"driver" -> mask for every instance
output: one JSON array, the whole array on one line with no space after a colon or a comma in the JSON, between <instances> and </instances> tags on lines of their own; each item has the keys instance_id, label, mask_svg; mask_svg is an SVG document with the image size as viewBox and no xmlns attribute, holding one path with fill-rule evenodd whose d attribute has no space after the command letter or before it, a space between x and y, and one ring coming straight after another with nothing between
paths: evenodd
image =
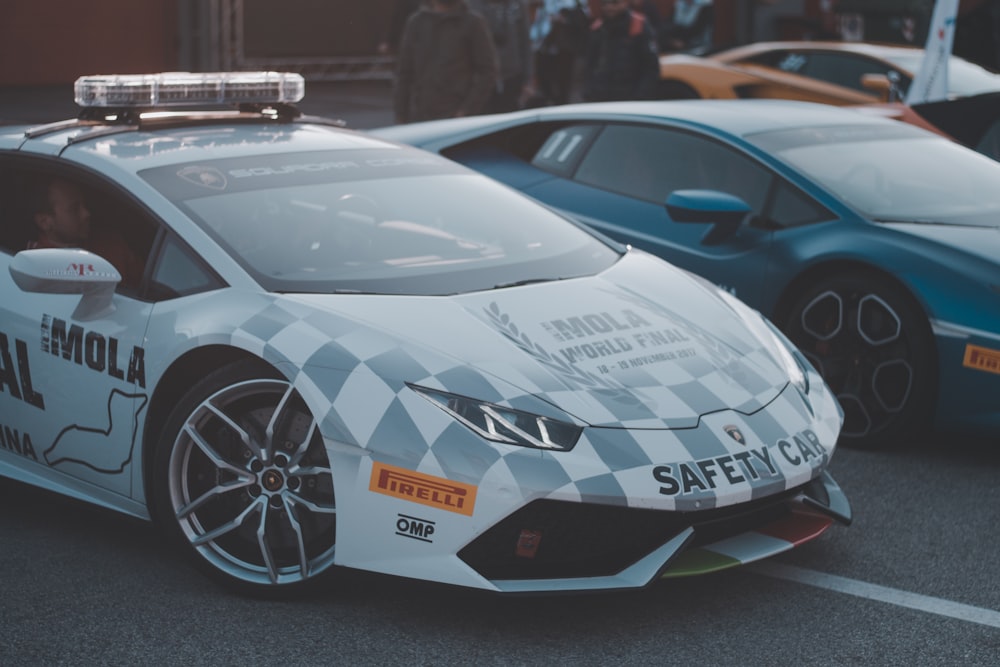
<instances>
[{"instance_id":1,"label":"driver","mask_svg":"<svg viewBox=\"0 0 1000 667\"><path fill-rule=\"evenodd\" d=\"M38 184L33 200L34 222L38 230L36 239L28 243L27 248L82 248L107 259L122 275L122 285L133 288L139 284L143 271L143 264L136 254L131 250L122 236L102 229L92 230L91 214L81 187L63 179L55 178Z\"/></svg>"}]
</instances>

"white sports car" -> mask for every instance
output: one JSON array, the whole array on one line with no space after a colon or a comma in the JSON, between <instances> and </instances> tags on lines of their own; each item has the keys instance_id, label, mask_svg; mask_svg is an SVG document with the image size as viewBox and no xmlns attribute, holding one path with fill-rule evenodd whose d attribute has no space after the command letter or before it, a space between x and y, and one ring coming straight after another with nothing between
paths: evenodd
<instances>
[{"instance_id":1,"label":"white sports car","mask_svg":"<svg viewBox=\"0 0 1000 667\"><path fill-rule=\"evenodd\" d=\"M766 557L818 536L834 521L849 523L851 507L826 469L835 450L843 414L821 377L765 318L707 282L642 252L610 242L498 183L436 155L370 137L295 111L305 85L297 74L245 73L82 78L75 86L81 117L46 126L0 128L0 475L159 523L209 575L237 590L257 594L293 592L338 565L503 592L588 590L641 587L661 577L705 572Z\"/></svg>"}]
</instances>

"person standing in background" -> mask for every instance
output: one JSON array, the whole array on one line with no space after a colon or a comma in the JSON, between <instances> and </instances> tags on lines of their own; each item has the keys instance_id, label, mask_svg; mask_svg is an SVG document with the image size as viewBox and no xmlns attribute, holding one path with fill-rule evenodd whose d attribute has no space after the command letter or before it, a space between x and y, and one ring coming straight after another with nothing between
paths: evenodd
<instances>
[{"instance_id":1,"label":"person standing in background","mask_svg":"<svg viewBox=\"0 0 1000 667\"><path fill-rule=\"evenodd\" d=\"M394 96L394 109L397 124L442 118L451 118L482 113L493 92L497 78L497 57L488 25L480 15L470 12L464 0L430 0L428 5L420 9L409 18L404 28L397 60Z\"/></svg>"},{"instance_id":2,"label":"person standing in background","mask_svg":"<svg viewBox=\"0 0 1000 667\"><path fill-rule=\"evenodd\" d=\"M377 52L381 55L396 54L398 51L403 30L407 20L414 13L424 4L424 0L394 0L389 25L384 38L377 46Z\"/></svg>"},{"instance_id":3,"label":"person standing in background","mask_svg":"<svg viewBox=\"0 0 1000 667\"><path fill-rule=\"evenodd\" d=\"M595 22L591 30L586 62L584 100L592 101L651 99L655 94L659 80L659 64L657 40L652 28L644 16L629 9L629 0L601 0L602 17Z\"/></svg>"},{"instance_id":4,"label":"person standing in background","mask_svg":"<svg viewBox=\"0 0 1000 667\"><path fill-rule=\"evenodd\" d=\"M489 113L512 111L520 108L533 76L532 47L530 36L530 26L529 9L525 0L468 0L470 10L483 16L489 26L498 58L499 75L494 92L485 110Z\"/></svg>"},{"instance_id":5,"label":"person standing in background","mask_svg":"<svg viewBox=\"0 0 1000 667\"><path fill-rule=\"evenodd\" d=\"M636 12L643 14L650 23L656 32L659 29L662 19L655 0L630 0L629 4L631 9Z\"/></svg>"},{"instance_id":6,"label":"person standing in background","mask_svg":"<svg viewBox=\"0 0 1000 667\"><path fill-rule=\"evenodd\" d=\"M696 52L710 47L712 43L712 32L714 24L713 5L713 0L675 0L672 18L663 25L661 41L665 51L683 51Z\"/></svg>"},{"instance_id":7,"label":"person standing in background","mask_svg":"<svg viewBox=\"0 0 1000 667\"><path fill-rule=\"evenodd\" d=\"M536 95L532 106L552 104L564 104L570 101L577 78L578 63L585 53L589 34L589 16L581 0L535 0L535 16L530 30L535 56L535 77Z\"/></svg>"},{"instance_id":8,"label":"person standing in background","mask_svg":"<svg viewBox=\"0 0 1000 667\"><path fill-rule=\"evenodd\" d=\"M659 44L661 34L663 27L663 20L659 10L657 4L654 0L630 0L629 4L631 10L644 15L652 28Z\"/></svg>"}]
</instances>

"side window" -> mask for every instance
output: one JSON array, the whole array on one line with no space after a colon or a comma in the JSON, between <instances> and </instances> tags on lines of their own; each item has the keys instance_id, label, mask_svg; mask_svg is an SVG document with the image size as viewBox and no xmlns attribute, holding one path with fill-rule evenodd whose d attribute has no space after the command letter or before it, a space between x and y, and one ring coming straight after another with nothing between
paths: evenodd
<instances>
[{"instance_id":1,"label":"side window","mask_svg":"<svg viewBox=\"0 0 1000 667\"><path fill-rule=\"evenodd\" d=\"M559 176L568 177L572 172L600 129L600 125L576 125L557 129L547 138L531 160L532 165Z\"/></svg>"},{"instance_id":2,"label":"side window","mask_svg":"<svg viewBox=\"0 0 1000 667\"><path fill-rule=\"evenodd\" d=\"M829 53L806 50L802 51L780 50L759 55L747 61L774 67L786 72L797 74L862 92L870 92L861 84L865 74L880 74L887 75L892 71L900 75L900 80L907 84L909 77L900 72L895 68L863 56L849 53Z\"/></svg>"},{"instance_id":3,"label":"side window","mask_svg":"<svg viewBox=\"0 0 1000 667\"><path fill-rule=\"evenodd\" d=\"M686 132L659 127L632 125L609 125L595 140L591 149L583 159L575 177L577 181L661 205L671 192L681 189L711 189L723 191L743 198L756 213L760 214L766 202L769 189L774 177L771 172L748 157L715 141Z\"/></svg>"},{"instance_id":4,"label":"side window","mask_svg":"<svg viewBox=\"0 0 1000 667\"><path fill-rule=\"evenodd\" d=\"M207 267L185 247L172 237L167 237L160 249L157 259L151 273L150 292L154 299L165 299L197 293L220 287L221 283Z\"/></svg>"},{"instance_id":5,"label":"side window","mask_svg":"<svg viewBox=\"0 0 1000 667\"><path fill-rule=\"evenodd\" d=\"M26 248L29 241L35 237L35 229L27 200L24 195L27 187L25 178L14 169L0 169L0 250L12 255Z\"/></svg>"},{"instance_id":6,"label":"side window","mask_svg":"<svg viewBox=\"0 0 1000 667\"><path fill-rule=\"evenodd\" d=\"M3 163L0 173L0 246L12 254L25 249L61 247L81 248L102 256L114 265L123 276L117 291L134 296L139 296L148 258L158 226L148 213L118 189L88 172L68 170L64 167L55 168L41 160L17 161L13 160Z\"/></svg>"},{"instance_id":7,"label":"side window","mask_svg":"<svg viewBox=\"0 0 1000 667\"><path fill-rule=\"evenodd\" d=\"M806 56L806 64L800 73L810 77L863 92L870 92L863 87L862 80L865 74L881 74L886 75L896 69L882 63L864 57L851 54L821 53L811 53Z\"/></svg>"},{"instance_id":8,"label":"side window","mask_svg":"<svg viewBox=\"0 0 1000 667\"><path fill-rule=\"evenodd\" d=\"M804 52L792 51L785 49L779 49L765 52L746 59L744 62L767 66L790 73L796 74L805 75L803 71L806 66L809 54Z\"/></svg>"},{"instance_id":9,"label":"side window","mask_svg":"<svg viewBox=\"0 0 1000 667\"><path fill-rule=\"evenodd\" d=\"M770 54L766 54L767 57L760 59L766 64L790 73L800 73L806 63L806 59L803 54L792 52L781 51Z\"/></svg>"},{"instance_id":10,"label":"side window","mask_svg":"<svg viewBox=\"0 0 1000 667\"><path fill-rule=\"evenodd\" d=\"M782 180L779 180L768 216L767 221L773 225L784 228L800 226L836 219L834 214L794 186Z\"/></svg>"}]
</instances>

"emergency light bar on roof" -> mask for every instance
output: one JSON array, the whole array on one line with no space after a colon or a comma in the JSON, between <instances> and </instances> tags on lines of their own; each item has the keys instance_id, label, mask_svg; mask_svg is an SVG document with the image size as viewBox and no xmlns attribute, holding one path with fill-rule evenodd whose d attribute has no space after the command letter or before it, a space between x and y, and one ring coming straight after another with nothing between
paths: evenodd
<instances>
[{"instance_id":1,"label":"emergency light bar on roof","mask_svg":"<svg viewBox=\"0 0 1000 667\"><path fill-rule=\"evenodd\" d=\"M300 74L283 72L229 72L197 73L180 72L174 73L127 75L97 75L80 77L74 84L75 101L79 106L89 108L139 108L181 106L259 104L294 104L304 97L304 79Z\"/></svg>"}]
</instances>

